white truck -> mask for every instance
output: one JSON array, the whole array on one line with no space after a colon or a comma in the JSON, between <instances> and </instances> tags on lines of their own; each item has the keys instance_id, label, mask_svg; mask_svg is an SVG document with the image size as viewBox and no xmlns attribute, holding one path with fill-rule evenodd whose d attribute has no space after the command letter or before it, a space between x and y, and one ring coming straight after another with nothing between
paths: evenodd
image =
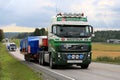
<instances>
[{"instance_id":1,"label":"white truck","mask_svg":"<svg viewBox=\"0 0 120 80\"><path fill-rule=\"evenodd\" d=\"M49 63L51 68L56 68L56 66L59 66L64 65L62 66L69 65L67 66L75 64L79 66L80 66L85 69L88 68L88 67L91 62L91 53L92 55L91 49L92 45L91 44L91 39L93 32L93 28L88 22L87 17L85 17L83 13L79 14L60 14L62 13L58 14L52 19L52 22L48 29L48 49L46 48L44 49L43 47L43 51L40 51L41 54L39 59L39 63L43 65L46 63Z\"/></svg>"},{"instance_id":2,"label":"white truck","mask_svg":"<svg viewBox=\"0 0 120 80\"><path fill-rule=\"evenodd\" d=\"M7 47L9 51L16 51L16 44L12 42L13 43L8 43Z\"/></svg>"}]
</instances>

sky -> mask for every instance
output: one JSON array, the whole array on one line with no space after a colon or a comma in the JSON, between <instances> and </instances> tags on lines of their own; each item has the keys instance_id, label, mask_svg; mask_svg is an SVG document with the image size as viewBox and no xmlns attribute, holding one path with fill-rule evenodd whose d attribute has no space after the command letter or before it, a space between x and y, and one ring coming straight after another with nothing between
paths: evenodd
<instances>
[{"instance_id":1,"label":"sky","mask_svg":"<svg viewBox=\"0 0 120 80\"><path fill-rule=\"evenodd\" d=\"M71 0L0 0L0 29L3 29L4 32L30 32L34 31L35 28L40 28L45 27L45 28L49 26L51 21L52 16L54 16L58 13L60 12L64 13L84 13L86 17L87 16L89 23L93 26L95 30L120 30L120 24L119 26L120 20L120 1L118 0L73 0L75 1Z\"/></svg>"}]
</instances>

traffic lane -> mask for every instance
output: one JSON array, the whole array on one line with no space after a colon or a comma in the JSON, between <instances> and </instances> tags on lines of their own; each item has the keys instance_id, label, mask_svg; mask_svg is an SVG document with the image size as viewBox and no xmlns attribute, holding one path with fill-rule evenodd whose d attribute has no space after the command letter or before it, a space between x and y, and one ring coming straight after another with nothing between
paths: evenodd
<instances>
[{"instance_id":1,"label":"traffic lane","mask_svg":"<svg viewBox=\"0 0 120 80\"><path fill-rule=\"evenodd\" d=\"M105 64L97 63L92 63L88 69L81 69L81 68L77 66L67 67L56 69L52 69L52 70L48 67L50 66L40 66L42 65L31 63L34 64L30 66L36 67L37 65L38 69L37 67L36 69L44 72L51 75L51 76L56 78L56 80L120 80L120 75L119 77L120 73L120 70L119 72L120 66L118 65L119 66L115 65L115 66L113 65L107 65L108 69L101 68L102 64L103 65ZM113 70L113 66L114 68L116 67L116 70ZM96 66L97 64L97 67L95 67ZM104 67L106 66L102 66ZM93 67L94 65L94 68Z\"/></svg>"},{"instance_id":2,"label":"traffic lane","mask_svg":"<svg viewBox=\"0 0 120 80\"><path fill-rule=\"evenodd\" d=\"M51 70L49 66L41 66L41 65L29 62L25 63L30 65L28 66L35 70L44 72L46 74L52 77L53 79L51 80L55 79L53 80L76 80L74 78L67 76L57 72L52 69ZM49 79L48 78L48 80L49 80Z\"/></svg>"},{"instance_id":3,"label":"traffic lane","mask_svg":"<svg viewBox=\"0 0 120 80\"><path fill-rule=\"evenodd\" d=\"M64 75L74 78L76 80L120 80L120 65L107 64L101 63L91 63L88 69L81 69L80 67L76 66L74 66L70 68L66 69L67 68L63 69L59 69L61 70L57 69L59 70L53 70Z\"/></svg>"},{"instance_id":4,"label":"traffic lane","mask_svg":"<svg viewBox=\"0 0 120 80\"><path fill-rule=\"evenodd\" d=\"M24 55L22 53L21 55L18 47L16 50L17 51L9 51L10 55L11 53L12 55L13 56L21 61L26 61L24 59Z\"/></svg>"},{"instance_id":5,"label":"traffic lane","mask_svg":"<svg viewBox=\"0 0 120 80\"><path fill-rule=\"evenodd\" d=\"M31 64L34 64L34 66L40 67L36 70L43 70L43 72L45 72L51 75L53 73L54 73L53 76L54 78L55 73L59 73L56 75L56 77L62 75L62 77L65 76L63 77L68 77L69 79L82 80L97 80L95 79L100 80L120 80L120 75L119 77L120 73L120 65L107 64L101 63L91 63L88 69L81 69L80 67L76 66L69 67L65 68L53 69L52 70L47 66L42 66L38 64L30 63L30 67L31 66L32 66ZM22 58L20 59L24 60L24 59L23 55L19 53L19 51L15 52L11 52L15 55L18 56L18 54L21 55ZM17 57L20 58L20 57L21 56ZM63 80L65 79L60 79ZM58 75L59 74L61 75Z\"/></svg>"},{"instance_id":6,"label":"traffic lane","mask_svg":"<svg viewBox=\"0 0 120 80\"><path fill-rule=\"evenodd\" d=\"M105 70L109 71L116 72L120 73L120 65L108 64L102 63L98 63L94 62L94 64L93 62L91 66L94 68Z\"/></svg>"}]
</instances>

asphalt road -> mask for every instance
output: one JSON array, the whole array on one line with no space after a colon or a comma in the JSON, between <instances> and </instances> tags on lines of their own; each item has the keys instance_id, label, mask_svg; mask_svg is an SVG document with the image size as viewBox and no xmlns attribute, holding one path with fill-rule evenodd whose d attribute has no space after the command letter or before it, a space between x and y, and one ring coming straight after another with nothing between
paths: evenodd
<instances>
[{"instance_id":1,"label":"asphalt road","mask_svg":"<svg viewBox=\"0 0 120 80\"><path fill-rule=\"evenodd\" d=\"M46 77L45 80L120 80L120 65L108 64L102 63L98 63L92 62L89 67L88 69L81 69L81 68L77 66L73 66L65 68L64 67L57 69L50 69L49 66L42 66L38 64L31 62L26 62L24 59L22 53L21 55L18 49L16 52L10 52L10 54L11 54L18 59L23 63L27 65L31 68L38 72L42 72L47 75L44 77Z\"/></svg>"}]
</instances>

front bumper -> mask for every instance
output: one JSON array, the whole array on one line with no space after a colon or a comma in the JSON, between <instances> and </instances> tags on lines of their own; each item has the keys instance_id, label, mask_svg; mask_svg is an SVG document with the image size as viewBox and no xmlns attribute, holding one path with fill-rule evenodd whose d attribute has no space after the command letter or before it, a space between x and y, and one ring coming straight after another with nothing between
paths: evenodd
<instances>
[{"instance_id":1,"label":"front bumper","mask_svg":"<svg viewBox=\"0 0 120 80\"><path fill-rule=\"evenodd\" d=\"M75 53L76 52L72 53L61 53L59 52L55 54L53 58L53 64L58 65L71 65L75 64L79 65L86 64L90 64L91 62L91 54L93 53L89 52L83 52L77 53L79 52ZM69 54L77 56L74 58L69 59L68 56ZM77 58L78 54L80 56L82 53L83 55L83 57L81 58Z\"/></svg>"}]
</instances>

